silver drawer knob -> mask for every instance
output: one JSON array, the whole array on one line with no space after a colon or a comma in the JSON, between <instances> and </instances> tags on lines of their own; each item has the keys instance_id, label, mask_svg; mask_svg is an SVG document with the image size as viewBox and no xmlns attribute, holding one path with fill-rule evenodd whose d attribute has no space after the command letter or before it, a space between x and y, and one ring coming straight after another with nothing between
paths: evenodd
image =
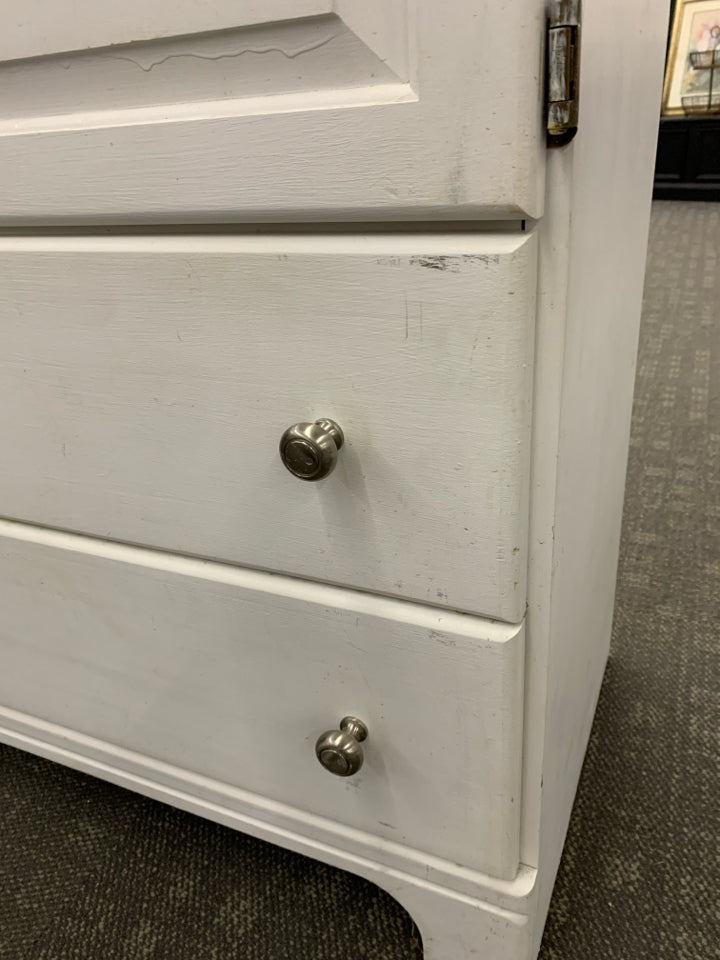
<instances>
[{"instance_id":1,"label":"silver drawer knob","mask_svg":"<svg viewBox=\"0 0 720 960\"><path fill-rule=\"evenodd\" d=\"M283 463L292 474L302 480L314 481L319 480L329 475L335 467L339 450L343 447L344 436L340 426L332 420L323 418L312 423L304 422L293 425L283 433L280 443L280 452Z\"/></svg>"},{"instance_id":2,"label":"silver drawer knob","mask_svg":"<svg viewBox=\"0 0 720 960\"><path fill-rule=\"evenodd\" d=\"M347 716L340 721L340 730L328 730L317 739L315 750L318 758L323 767L333 774L344 777L352 776L362 767L364 759L363 751L360 743L366 739L368 734L367 728L364 723L355 717Z\"/></svg>"}]
</instances>

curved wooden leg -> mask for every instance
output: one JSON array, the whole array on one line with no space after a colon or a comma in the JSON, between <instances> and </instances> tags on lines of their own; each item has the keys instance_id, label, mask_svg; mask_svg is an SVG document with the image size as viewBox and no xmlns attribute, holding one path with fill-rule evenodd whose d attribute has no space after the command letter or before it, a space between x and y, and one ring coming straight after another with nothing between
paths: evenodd
<instances>
[{"instance_id":1,"label":"curved wooden leg","mask_svg":"<svg viewBox=\"0 0 720 960\"><path fill-rule=\"evenodd\" d=\"M373 880L395 898L409 913L419 928L423 940L424 960L523 960L532 960L531 924L528 916L506 910L420 880L399 880L397 876L384 878L376 875Z\"/></svg>"}]
</instances>

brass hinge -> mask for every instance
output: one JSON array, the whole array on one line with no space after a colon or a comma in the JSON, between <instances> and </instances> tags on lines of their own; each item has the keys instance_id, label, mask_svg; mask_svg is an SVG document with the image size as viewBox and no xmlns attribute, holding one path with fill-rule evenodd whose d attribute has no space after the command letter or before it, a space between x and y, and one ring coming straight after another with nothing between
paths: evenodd
<instances>
[{"instance_id":1,"label":"brass hinge","mask_svg":"<svg viewBox=\"0 0 720 960\"><path fill-rule=\"evenodd\" d=\"M580 0L550 0L548 13L547 66L547 145L552 147L565 145L571 141L577 132L580 53Z\"/></svg>"}]
</instances>

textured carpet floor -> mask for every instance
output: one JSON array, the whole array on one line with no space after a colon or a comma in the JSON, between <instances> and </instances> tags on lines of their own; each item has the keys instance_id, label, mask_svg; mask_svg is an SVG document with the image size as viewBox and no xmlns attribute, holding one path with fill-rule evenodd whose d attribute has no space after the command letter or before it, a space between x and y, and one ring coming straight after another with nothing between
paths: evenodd
<instances>
[{"instance_id":1,"label":"textured carpet floor","mask_svg":"<svg viewBox=\"0 0 720 960\"><path fill-rule=\"evenodd\" d=\"M716 779L718 599L720 595L720 205L659 203L654 206L612 651L547 925L540 960L707 960L717 955L720 932L717 913L717 784ZM389 897L359 879L7 747L0 747L0 958L12 960L419 960L421 953L412 922Z\"/></svg>"}]
</instances>

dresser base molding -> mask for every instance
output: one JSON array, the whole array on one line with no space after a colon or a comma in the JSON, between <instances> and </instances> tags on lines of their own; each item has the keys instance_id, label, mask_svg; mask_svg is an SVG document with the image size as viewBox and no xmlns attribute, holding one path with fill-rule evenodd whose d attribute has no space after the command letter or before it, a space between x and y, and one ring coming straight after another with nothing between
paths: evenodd
<instances>
[{"instance_id":1,"label":"dresser base molding","mask_svg":"<svg viewBox=\"0 0 720 960\"><path fill-rule=\"evenodd\" d=\"M422 932L425 960L463 960L478 956L486 960L530 960L537 871L522 864L514 881L500 880L384 840L272 800L227 785L14 710L0 707L0 741L229 827L362 876L388 892L406 908Z\"/></svg>"}]
</instances>

